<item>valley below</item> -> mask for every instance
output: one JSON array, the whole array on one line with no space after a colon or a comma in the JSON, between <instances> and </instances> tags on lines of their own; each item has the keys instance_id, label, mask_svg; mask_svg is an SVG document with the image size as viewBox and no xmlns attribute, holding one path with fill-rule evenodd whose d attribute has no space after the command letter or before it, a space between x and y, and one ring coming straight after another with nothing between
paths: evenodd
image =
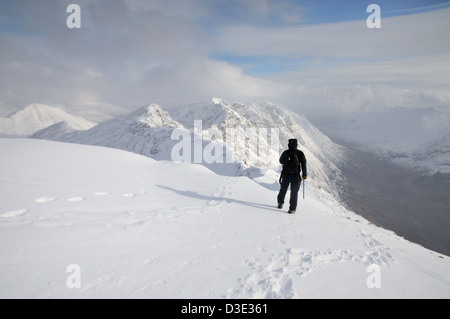
<instances>
[{"instance_id":1,"label":"valley below","mask_svg":"<svg viewBox=\"0 0 450 319\"><path fill-rule=\"evenodd\" d=\"M341 167L345 180L341 196L348 208L354 211L379 227L391 230L408 240L440 253L450 256L450 196L450 175L438 173L430 176L423 175L409 168L402 167L380 158L374 153L360 150L356 146L343 143L339 140L339 143L347 147L348 162Z\"/></svg>"}]
</instances>

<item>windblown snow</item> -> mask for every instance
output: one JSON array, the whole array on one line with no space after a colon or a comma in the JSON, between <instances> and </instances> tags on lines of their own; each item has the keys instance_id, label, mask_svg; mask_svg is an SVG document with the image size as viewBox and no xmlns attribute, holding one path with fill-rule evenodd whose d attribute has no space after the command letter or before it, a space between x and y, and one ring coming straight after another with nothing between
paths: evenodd
<instances>
[{"instance_id":1,"label":"windblown snow","mask_svg":"<svg viewBox=\"0 0 450 319\"><path fill-rule=\"evenodd\" d=\"M345 209L326 191L306 184L306 199L300 199L298 214L291 215L275 208L276 192L260 185L248 178L218 175L201 165L160 161L129 152L97 146L80 145L33 139L0 139L0 148L5 151L0 158L0 240L1 244L0 275L0 298L325 298L329 297L352 298L450 298L450 259L405 240L388 231L378 228Z\"/></svg>"}]
</instances>

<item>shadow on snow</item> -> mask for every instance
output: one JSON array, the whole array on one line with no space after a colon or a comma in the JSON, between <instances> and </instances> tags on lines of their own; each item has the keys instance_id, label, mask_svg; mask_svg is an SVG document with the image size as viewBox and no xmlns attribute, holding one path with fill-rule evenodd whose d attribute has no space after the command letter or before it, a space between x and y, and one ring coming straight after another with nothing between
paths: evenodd
<instances>
[{"instance_id":1,"label":"shadow on snow","mask_svg":"<svg viewBox=\"0 0 450 319\"><path fill-rule=\"evenodd\" d=\"M272 211L281 212L287 213L288 212L280 211L274 204L274 206L263 204L250 202L231 198L227 197L222 197L206 195L200 194L196 192L192 191L186 191L178 190L170 187L159 185L155 185L161 188L171 191L179 195L206 201L214 201L230 203L234 203L251 207L261 209Z\"/></svg>"}]
</instances>

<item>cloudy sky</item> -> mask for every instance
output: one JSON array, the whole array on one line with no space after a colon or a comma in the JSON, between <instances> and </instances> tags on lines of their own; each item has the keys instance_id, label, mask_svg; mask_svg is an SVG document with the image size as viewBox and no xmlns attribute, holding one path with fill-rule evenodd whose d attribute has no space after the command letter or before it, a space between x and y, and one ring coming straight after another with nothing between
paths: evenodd
<instances>
[{"instance_id":1,"label":"cloudy sky","mask_svg":"<svg viewBox=\"0 0 450 319\"><path fill-rule=\"evenodd\" d=\"M307 115L331 115L359 110L373 110L398 106L450 108L450 2L437 0L320 0L314 1L272 0L16 0L0 0L0 116L5 116L32 103L45 103L96 121L152 103L167 107L219 97L232 102L243 102L254 99L268 100ZM381 11L381 28L369 28L366 21L372 13L366 11L370 3L378 4ZM72 2L80 6L80 28L68 29L67 20L72 13L66 9Z\"/></svg>"}]
</instances>

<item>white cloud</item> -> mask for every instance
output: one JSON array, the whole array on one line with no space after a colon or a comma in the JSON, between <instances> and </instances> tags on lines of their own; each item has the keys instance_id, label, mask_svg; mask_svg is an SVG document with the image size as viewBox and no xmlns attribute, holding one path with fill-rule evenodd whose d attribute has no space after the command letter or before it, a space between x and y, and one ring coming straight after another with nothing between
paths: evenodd
<instances>
[{"instance_id":1,"label":"white cloud","mask_svg":"<svg viewBox=\"0 0 450 319\"><path fill-rule=\"evenodd\" d=\"M85 69L84 72L91 77L103 77L103 75L99 70L90 68L89 67Z\"/></svg>"},{"instance_id":2,"label":"white cloud","mask_svg":"<svg viewBox=\"0 0 450 319\"><path fill-rule=\"evenodd\" d=\"M260 79L245 75L240 68L231 65L225 62L220 62L209 59L206 57L199 57L189 56L185 60L169 65L163 65L147 74L146 78L139 84L139 88L152 95L156 103L173 105L202 100L206 98L214 96L225 97L232 100L237 100L261 97L268 98L272 98L275 84L268 80Z\"/></svg>"},{"instance_id":3,"label":"white cloud","mask_svg":"<svg viewBox=\"0 0 450 319\"><path fill-rule=\"evenodd\" d=\"M450 100L448 90L450 86L450 42L448 38L450 8L425 13L382 19L382 29L368 29L364 20L330 24L269 28L236 25L223 27L217 36L220 42L218 51L237 56L268 57L298 62L297 68L291 61L291 70L264 77L279 85L272 89L279 102L302 113L315 114L331 114L335 112L349 112L357 110L401 106L418 107L433 106L450 108Z\"/></svg>"},{"instance_id":4,"label":"white cloud","mask_svg":"<svg viewBox=\"0 0 450 319\"><path fill-rule=\"evenodd\" d=\"M110 107L112 115L119 109L133 109L149 103L172 104L218 96L234 99L249 97L271 97L273 83L246 75L238 67L208 58L207 47L203 47L205 32L198 24L189 21L187 17L194 19L198 5L204 1L169 2L155 1L142 2L132 1L96 2L80 0L79 4L81 9L81 29L67 29L65 22L67 15L63 2L44 2L40 5L25 3L21 10L34 9L37 17L27 21L27 29L19 33L0 33L0 94L3 103L18 109L35 102L65 106L68 111L81 115L88 115L93 120L99 120L100 116L93 109L104 111ZM207 14L208 8L198 12L198 17Z\"/></svg>"},{"instance_id":5,"label":"white cloud","mask_svg":"<svg viewBox=\"0 0 450 319\"><path fill-rule=\"evenodd\" d=\"M21 2L23 12L33 12L16 32L0 31L0 115L36 102L54 105L64 105L67 111L98 121L102 117L101 113L117 114L122 109L132 109L151 103L175 105L181 103L192 102L216 96L229 100L268 99L293 108L327 110L352 110L364 107L429 104L450 105L449 88L450 43L447 39L450 9L396 18L383 19L381 30L369 30L363 21L295 27L255 27L236 25L232 18L216 10L217 2L203 0L169 1L93 1L79 0L82 18L81 30L69 30L65 25L67 16L64 1ZM286 59L300 63L290 71L277 74L254 76L246 74L244 69L229 63L216 61L211 57L218 52L240 56L265 56L279 60ZM241 6L243 16L258 7L254 19L267 19L284 23L300 21L303 9L291 1L237 1L231 2ZM207 28L213 25L214 33ZM231 23L223 23L229 17ZM214 19L221 21L214 25Z\"/></svg>"},{"instance_id":6,"label":"white cloud","mask_svg":"<svg viewBox=\"0 0 450 319\"><path fill-rule=\"evenodd\" d=\"M329 63L322 61L316 64L312 63L308 66L293 72L288 72L274 76L273 81L286 84L289 89L283 96L282 102L287 105L304 113L316 115L361 110L372 110L376 108L387 108L400 106L409 107L433 107L450 108L450 95L448 89L450 85L450 54L439 56L425 56L399 60L375 62L363 62Z\"/></svg>"},{"instance_id":7,"label":"white cloud","mask_svg":"<svg viewBox=\"0 0 450 319\"><path fill-rule=\"evenodd\" d=\"M450 42L447 34L450 29L450 8L413 15L382 19L382 29L368 29L365 20L328 24L298 26L290 27L261 27L238 25L226 26L221 29L217 36L220 41L220 50L229 54L245 56L269 56L302 58L307 57L316 57L346 59L364 58L375 59L397 57L407 57L427 54L450 53Z\"/></svg>"},{"instance_id":8,"label":"white cloud","mask_svg":"<svg viewBox=\"0 0 450 319\"><path fill-rule=\"evenodd\" d=\"M209 0L163 0L165 1L157 0L124 0L124 2L129 9L133 12L154 12L166 16L191 20L196 20L204 18L211 14L211 6L213 2Z\"/></svg>"},{"instance_id":9,"label":"white cloud","mask_svg":"<svg viewBox=\"0 0 450 319\"><path fill-rule=\"evenodd\" d=\"M281 24L293 24L301 22L304 8L294 1L286 0L272 1L274 0L235 0L231 2L236 3L237 8L236 13L242 17L245 17L247 23L253 20L257 20Z\"/></svg>"}]
</instances>

